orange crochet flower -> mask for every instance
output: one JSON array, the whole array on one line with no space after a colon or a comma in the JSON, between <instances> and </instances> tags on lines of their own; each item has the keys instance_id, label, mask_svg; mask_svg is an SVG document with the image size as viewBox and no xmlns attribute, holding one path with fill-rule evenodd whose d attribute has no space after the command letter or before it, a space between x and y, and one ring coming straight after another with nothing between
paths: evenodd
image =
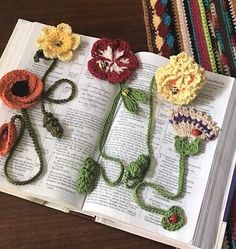
<instances>
[{"instance_id":1,"label":"orange crochet flower","mask_svg":"<svg viewBox=\"0 0 236 249\"><path fill-rule=\"evenodd\" d=\"M41 95L43 88L43 81L33 74L25 70L13 70L2 77L0 81L0 97L7 106L11 108L18 109L28 108L35 104Z\"/></svg>"},{"instance_id":2,"label":"orange crochet flower","mask_svg":"<svg viewBox=\"0 0 236 249\"><path fill-rule=\"evenodd\" d=\"M11 122L3 124L0 128L0 155L5 155L10 151L14 144L16 139L17 132L15 124L12 122Z\"/></svg>"}]
</instances>

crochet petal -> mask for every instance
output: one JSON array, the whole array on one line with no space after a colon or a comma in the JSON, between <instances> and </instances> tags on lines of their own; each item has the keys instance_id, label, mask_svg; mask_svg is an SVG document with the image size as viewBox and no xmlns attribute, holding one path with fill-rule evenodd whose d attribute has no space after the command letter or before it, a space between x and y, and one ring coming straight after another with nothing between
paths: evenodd
<instances>
[{"instance_id":1,"label":"crochet petal","mask_svg":"<svg viewBox=\"0 0 236 249\"><path fill-rule=\"evenodd\" d=\"M74 52L70 51L69 52L61 54L58 55L58 59L62 61L70 61L71 60L73 56L73 53Z\"/></svg>"},{"instance_id":2,"label":"crochet petal","mask_svg":"<svg viewBox=\"0 0 236 249\"><path fill-rule=\"evenodd\" d=\"M113 45L112 40L106 38L102 38L104 39L101 39L95 42L92 48L91 53L92 57L101 56L101 53L105 50L106 50L109 45L112 48Z\"/></svg>"},{"instance_id":3,"label":"crochet petal","mask_svg":"<svg viewBox=\"0 0 236 249\"><path fill-rule=\"evenodd\" d=\"M136 69L139 65L139 63L137 58L131 51L127 56L123 57L118 60L116 60L117 65L131 69Z\"/></svg>"},{"instance_id":4,"label":"crochet petal","mask_svg":"<svg viewBox=\"0 0 236 249\"><path fill-rule=\"evenodd\" d=\"M123 56L126 57L130 53L132 49L128 42L124 41L125 40L115 39L117 40L113 40L113 42L112 46L113 50L115 50L124 51L122 56L121 57L123 57ZM119 58L119 57L117 58L118 60Z\"/></svg>"},{"instance_id":5,"label":"crochet petal","mask_svg":"<svg viewBox=\"0 0 236 249\"><path fill-rule=\"evenodd\" d=\"M3 124L0 128L0 155L5 155L10 151L13 146L15 142L17 133L15 124L12 122L11 122Z\"/></svg>"},{"instance_id":6,"label":"crochet petal","mask_svg":"<svg viewBox=\"0 0 236 249\"><path fill-rule=\"evenodd\" d=\"M75 50L79 47L80 43L80 36L77 34L73 34L72 37L72 48L70 49Z\"/></svg>"},{"instance_id":7,"label":"crochet petal","mask_svg":"<svg viewBox=\"0 0 236 249\"><path fill-rule=\"evenodd\" d=\"M45 35L46 36L52 32L55 32L56 31L56 27L48 25L44 27L43 27L41 32L43 36Z\"/></svg>"},{"instance_id":8,"label":"crochet petal","mask_svg":"<svg viewBox=\"0 0 236 249\"><path fill-rule=\"evenodd\" d=\"M71 28L68 24L62 23L58 25L57 26L57 30L61 32L64 32L70 34L72 33L72 29Z\"/></svg>"},{"instance_id":9,"label":"crochet petal","mask_svg":"<svg viewBox=\"0 0 236 249\"><path fill-rule=\"evenodd\" d=\"M101 58L99 57L95 58L92 58L88 63L88 69L92 75L93 75L98 78L103 80L107 79L107 72L105 70L101 70L99 67L99 64L96 62Z\"/></svg>"},{"instance_id":10,"label":"crochet petal","mask_svg":"<svg viewBox=\"0 0 236 249\"><path fill-rule=\"evenodd\" d=\"M51 59L57 58L57 54L55 53L56 52L50 49L44 48L43 52L45 57Z\"/></svg>"},{"instance_id":11,"label":"crochet petal","mask_svg":"<svg viewBox=\"0 0 236 249\"><path fill-rule=\"evenodd\" d=\"M43 37L39 37L36 42L36 47L39 49L43 49L44 48L45 38Z\"/></svg>"},{"instance_id":12,"label":"crochet petal","mask_svg":"<svg viewBox=\"0 0 236 249\"><path fill-rule=\"evenodd\" d=\"M114 71L112 72L109 71L107 74L108 81L111 83L124 83L131 75L132 74L130 70L127 69L125 70L121 73L120 74Z\"/></svg>"}]
</instances>

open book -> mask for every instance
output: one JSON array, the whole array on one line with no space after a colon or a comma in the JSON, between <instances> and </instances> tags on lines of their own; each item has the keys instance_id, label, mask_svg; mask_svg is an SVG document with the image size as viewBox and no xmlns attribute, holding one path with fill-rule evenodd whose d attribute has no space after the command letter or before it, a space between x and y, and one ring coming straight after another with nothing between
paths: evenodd
<instances>
[{"instance_id":1,"label":"open book","mask_svg":"<svg viewBox=\"0 0 236 249\"><path fill-rule=\"evenodd\" d=\"M187 222L179 231L165 231L160 224L160 216L145 211L138 207L133 198L132 191L121 185L114 188L107 186L101 178L94 191L88 195L79 194L76 189L76 183L82 161L89 156L102 163L111 178L116 178L119 171L117 165L99 158L98 143L103 124L109 111L113 100L119 90L119 86L95 78L88 72L87 63L91 57L90 50L96 38L81 36L81 46L72 61L68 63L59 62L57 67L49 74L46 87L56 80L62 78L67 78L76 83L78 91L75 98L66 104L48 106L58 117L65 131L62 139L53 138L42 126L42 116L39 105L29 110L30 116L38 135L47 167L42 178L33 184L24 186L15 186L7 182L1 167L0 182L0 190L4 192L67 212L74 211L94 216L96 221L151 239L182 248L198 248L207 249L220 248L225 226L223 216L235 164L236 130L234 123L236 119L236 113L234 107L236 103L236 90L235 79L212 73L207 73L207 84L191 105L196 108L209 114L221 129L219 138L209 143L203 149L205 153L189 158L185 184L185 196L175 201L167 200L150 189L145 192L146 199L148 203L166 208L175 205L182 207L185 211ZM145 179L161 184L170 191L176 191L178 176L178 156L174 148L174 134L168 118L171 106L155 95L153 144L154 158L150 169ZM119 157L127 164L146 151L145 135L147 130L149 109L147 103L140 104L141 115L128 113L121 100L118 106L105 146L106 153ZM14 69L26 69L41 77L50 65L51 61L42 60L38 63L34 62L33 58L36 51L35 42L38 37L43 26L42 24L19 20L0 61L0 76ZM11 166L11 173L20 180L27 179L37 171L39 163L27 131L23 140L14 155ZM131 87L143 89L148 92L152 78L157 68L166 64L168 60L158 55L146 52L140 52L136 54L140 62L140 66L131 79L127 82ZM14 112L0 102L0 124L8 121ZM63 87L54 94L62 98L67 96L69 88ZM4 164L6 157L0 157L0 165Z\"/></svg>"}]
</instances>

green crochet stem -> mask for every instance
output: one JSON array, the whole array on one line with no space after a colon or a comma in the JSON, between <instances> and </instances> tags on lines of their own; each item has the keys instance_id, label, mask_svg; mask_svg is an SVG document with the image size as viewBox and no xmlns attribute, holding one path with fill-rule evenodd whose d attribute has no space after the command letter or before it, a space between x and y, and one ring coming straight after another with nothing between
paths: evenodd
<instances>
[{"instance_id":1,"label":"green crochet stem","mask_svg":"<svg viewBox=\"0 0 236 249\"><path fill-rule=\"evenodd\" d=\"M115 181L111 181L107 176L104 168L100 165L101 174L104 180L108 185L113 187L119 184L125 174L125 186L129 188L132 188L138 184L144 177L149 167L151 155L151 147L150 143L151 141L152 119L152 112L153 106L152 99L152 93L150 98L150 106L149 123L148 128L147 141L148 155L140 155L136 161L130 163L127 169L126 173L124 174L124 168L125 168L123 163L120 159L106 154L104 150L105 143L112 124L112 120L113 120L118 103L120 98L122 98L125 106L127 110L133 113L138 114L138 106L137 101L142 102L147 102L147 95L143 90L130 88L125 86L124 84L120 84L120 91L115 98L112 104L111 109L107 118L101 134L101 138L99 144L99 149L101 157L108 160L118 163L120 166L120 173ZM154 81L152 81L150 85L150 92L152 92Z\"/></svg>"},{"instance_id":2,"label":"green crochet stem","mask_svg":"<svg viewBox=\"0 0 236 249\"><path fill-rule=\"evenodd\" d=\"M140 196L140 191L146 187L150 187L156 191L162 196L166 198L171 200L179 198L182 194L184 189L184 185L186 166L186 161L189 156L197 154L199 151L200 142L201 140L200 139L196 139L190 142L189 142L187 138L184 138L177 136L175 138L175 148L177 152L178 152L180 156L179 163L179 170L178 185L177 192L174 194L164 188L164 187L152 182L142 182L138 185L137 186L134 193L135 193L135 200L139 200ZM138 202L138 204L142 202L141 198ZM144 203L142 203L143 207Z\"/></svg>"},{"instance_id":3,"label":"green crochet stem","mask_svg":"<svg viewBox=\"0 0 236 249\"><path fill-rule=\"evenodd\" d=\"M11 121L14 122L18 119L20 121L21 125L19 134L16 140L14 145L11 150L8 156L4 165L4 172L8 181L13 184L18 185L26 185L33 182L39 178L43 171L43 161L42 152L38 142L37 135L36 135L31 123L28 113L26 109L22 109L21 112L22 112L22 116L20 115L16 115L12 117ZM25 124L28 131L29 135L32 139L34 146L36 152L38 156L40 165L39 168L38 172L32 177L30 179L21 181L19 180L14 179L10 176L8 172L9 162L12 157L24 134L25 126Z\"/></svg>"},{"instance_id":4,"label":"green crochet stem","mask_svg":"<svg viewBox=\"0 0 236 249\"><path fill-rule=\"evenodd\" d=\"M143 180L149 168L151 161L153 151L152 150L152 141L153 121L153 108L154 102L153 104L154 87L155 79L153 78L150 85L150 91L149 89L150 94L149 101L149 109L148 126L146 138L147 152L148 150L147 155L140 155L136 161L130 163L127 168L125 175L125 180L124 180L126 188L133 188L139 183Z\"/></svg>"},{"instance_id":5,"label":"green crochet stem","mask_svg":"<svg viewBox=\"0 0 236 249\"><path fill-rule=\"evenodd\" d=\"M78 192L83 193L91 193L94 188L100 173L101 173L102 177L104 180L108 185L113 187L117 185L121 182L124 172L124 165L120 159L107 155L105 151L103 150L114 116L120 97L120 92L119 95L118 93L113 101L111 109L104 124L101 135L98 147L99 147L100 156L104 158L105 159L118 163L120 166L120 173L117 178L117 179L113 181L109 179L104 168L97 162L93 159L89 157L83 161L77 183L77 188Z\"/></svg>"},{"instance_id":6,"label":"green crochet stem","mask_svg":"<svg viewBox=\"0 0 236 249\"><path fill-rule=\"evenodd\" d=\"M49 102L57 104L61 104L66 103L73 99L74 95L75 97L76 87L75 85L71 80L67 79L62 79L58 80L51 85L48 89L49 90L45 91L45 82L48 75L55 67L58 59L54 59L50 66L47 70L42 78L43 83L44 87L43 92L41 99L41 110L43 114L44 118L43 119L43 126L48 130L46 131L50 132L53 137L61 138L63 135L63 129L59 122L60 121L56 118L54 116L51 112L47 112L45 108L45 100L49 101ZM65 82L71 86L71 93L68 98L62 99L54 99L50 97L50 93L51 95L55 89L56 90L60 85L64 84Z\"/></svg>"},{"instance_id":7,"label":"green crochet stem","mask_svg":"<svg viewBox=\"0 0 236 249\"><path fill-rule=\"evenodd\" d=\"M163 228L170 231L174 231L180 229L185 223L185 219L184 212L180 207L174 206L173 206L166 210L158 207L155 207L149 204L147 204L140 198L139 193L140 188L144 189L146 187L150 187L153 183L143 182L137 186L134 190L134 199L139 206L141 208L149 212L157 214L163 216L161 222Z\"/></svg>"},{"instance_id":8,"label":"green crochet stem","mask_svg":"<svg viewBox=\"0 0 236 249\"><path fill-rule=\"evenodd\" d=\"M113 101L111 108L106 120L102 131L101 136L99 143L99 148L100 156L107 160L109 160L117 163L120 167L120 172L116 180L113 181L109 179L104 168L100 165L100 168L101 174L104 180L109 186L113 187L117 185L121 182L124 172L124 165L120 159L112 156L107 155L104 149L105 143L110 129L112 124L112 121L114 117L115 113L120 97L120 93L118 93Z\"/></svg>"}]
</instances>

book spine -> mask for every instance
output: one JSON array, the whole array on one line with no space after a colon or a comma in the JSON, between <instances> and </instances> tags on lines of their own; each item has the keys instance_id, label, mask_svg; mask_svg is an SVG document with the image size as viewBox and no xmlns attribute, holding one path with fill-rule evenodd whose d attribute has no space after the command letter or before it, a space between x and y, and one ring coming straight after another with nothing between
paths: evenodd
<instances>
[{"instance_id":1,"label":"book spine","mask_svg":"<svg viewBox=\"0 0 236 249\"><path fill-rule=\"evenodd\" d=\"M229 217L230 211L231 206L235 192L236 188L236 167L235 165L233 176L231 183L230 190L228 196L226 207L225 209L223 221L227 222Z\"/></svg>"}]
</instances>

